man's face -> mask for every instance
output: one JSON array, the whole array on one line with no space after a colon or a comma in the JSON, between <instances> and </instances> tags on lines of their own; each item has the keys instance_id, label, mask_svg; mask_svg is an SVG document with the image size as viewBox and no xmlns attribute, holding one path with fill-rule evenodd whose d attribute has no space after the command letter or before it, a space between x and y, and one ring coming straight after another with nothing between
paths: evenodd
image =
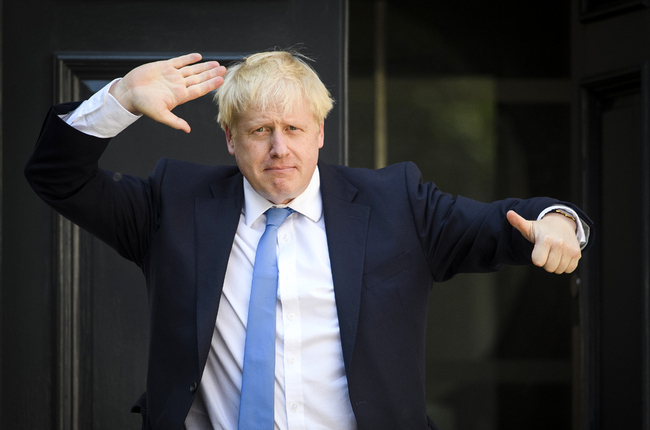
<instances>
[{"instance_id":1,"label":"man's face","mask_svg":"<svg viewBox=\"0 0 650 430\"><path fill-rule=\"evenodd\" d=\"M318 124L309 109L307 102L304 99L285 115L271 110L262 113L259 109L250 109L239 116L238 120L233 130L225 129L229 153L235 156L239 169L257 192L268 200L276 204L286 204L302 193L307 188L317 164L319 149L323 146L324 136L323 123Z\"/></svg>"}]
</instances>

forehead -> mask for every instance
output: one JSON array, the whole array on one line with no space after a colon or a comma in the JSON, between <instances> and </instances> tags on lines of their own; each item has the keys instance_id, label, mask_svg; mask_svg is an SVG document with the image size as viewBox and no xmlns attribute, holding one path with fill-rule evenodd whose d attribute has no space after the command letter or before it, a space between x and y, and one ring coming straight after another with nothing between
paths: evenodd
<instances>
[{"instance_id":1,"label":"forehead","mask_svg":"<svg viewBox=\"0 0 650 430\"><path fill-rule=\"evenodd\" d=\"M238 125L276 122L283 123L300 122L317 121L312 113L308 102L303 97L290 104L283 106L279 104L267 105L266 107L254 106L249 107L239 115L238 121Z\"/></svg>"}]
</instances>

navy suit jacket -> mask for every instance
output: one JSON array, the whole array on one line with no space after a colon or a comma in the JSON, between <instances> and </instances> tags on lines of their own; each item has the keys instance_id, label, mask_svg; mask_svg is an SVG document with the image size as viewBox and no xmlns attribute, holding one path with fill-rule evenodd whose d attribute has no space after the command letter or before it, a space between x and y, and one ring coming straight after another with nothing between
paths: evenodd
<instances>
[{"instance_id":1,"label":"navy suit jacket","mask_svg":"<svg viewBox=\"0 0 650 430\"><path fill-rule=\"evenodd\" d=\"M506 212L512 208L527 219L535 219L544 208L558 202L547 198L524 200L511 199L486 204L440 192L433 183L422 183L418 169L411 163L402 163L378 171L320 164L321 192L345 368L351 402L359 429L423 429L436 427L427 419L425 392L425 331L428 300L432 282L446 280L458 273L496 270L506 264L529 264L532 247L506 220ZM120 254L138 264L146 277L150 307L151 331L146 392L133 410L143 413L143 428L180 429L191 405L207 359L226 268L243 204L243 176L236 167L205 166L162 158L148 179L124 175L117 181L96 164L109 140L87 136L66 125L54 114L67 112L77 105L61 105L51 111L24 172L36 192L57 211L115 248Z\"/></svg>"}]
</instances>

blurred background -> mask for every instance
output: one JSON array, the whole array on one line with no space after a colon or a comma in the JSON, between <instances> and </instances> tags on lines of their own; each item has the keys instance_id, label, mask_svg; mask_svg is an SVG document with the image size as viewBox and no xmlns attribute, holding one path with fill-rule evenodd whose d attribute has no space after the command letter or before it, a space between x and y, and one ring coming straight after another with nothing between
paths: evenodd
<instances>
[{"instance_id":1,"label":"blurred background","mask_svg":"<svg viewBox=\"0 0 650 430\"><path fill-rule=\"evenodd\" d=\"M550 196L563 200L571 199L571 109L570 6L567 2L387 1L350 1L349 84L349 165L372 168L403 161L416 161L425 181L434 181L442 191L487 202L508 197ZM533 267L509 267L496 274L462 275L433 287L428 322L427 363L427 397L429 413L442 429L571 429L572 419L571 326L578 308L572 307L570 276L554 276Z\"/></svg>"}]
</instances>

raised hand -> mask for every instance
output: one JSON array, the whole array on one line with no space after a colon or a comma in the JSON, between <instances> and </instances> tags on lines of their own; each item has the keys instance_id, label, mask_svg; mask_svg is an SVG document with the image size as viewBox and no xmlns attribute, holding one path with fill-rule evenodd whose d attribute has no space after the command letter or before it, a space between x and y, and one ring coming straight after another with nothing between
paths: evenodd
<instances>
[{"instance_id":1,"label":"raised hand","mask_svg":"<svg viewBox=\"0 0 650 430\"><path fill-rule=\"evenodd\" d=\"M543 268L547 271L559 274L573 272L576 268L581 257L580 245L575 235L576 227L575 222L561 214L553 213L546 214L540 221L528 221L513 211L507 212L507 218L511 225L517 229L525 238L535 245L531 256L533 264Z\"/></svg>"},{"instance_id":2,"label":"raised hand","mask_svg":"<svg viewBox=\"0 0 650 430\"><path fill-rule=\"evenodd\" d=\"M143 114L157 121L176 129L182 130L188 133L192 130L188 123L171 112L175 107L204 95L216 89L222 84L227 69L215 61L195 64L202 59L200 54L194 53L162 61L145 64L132 70L121 80L114 84L109 91L121 105L134 114Z\"/></svg>"}]
</instances>

